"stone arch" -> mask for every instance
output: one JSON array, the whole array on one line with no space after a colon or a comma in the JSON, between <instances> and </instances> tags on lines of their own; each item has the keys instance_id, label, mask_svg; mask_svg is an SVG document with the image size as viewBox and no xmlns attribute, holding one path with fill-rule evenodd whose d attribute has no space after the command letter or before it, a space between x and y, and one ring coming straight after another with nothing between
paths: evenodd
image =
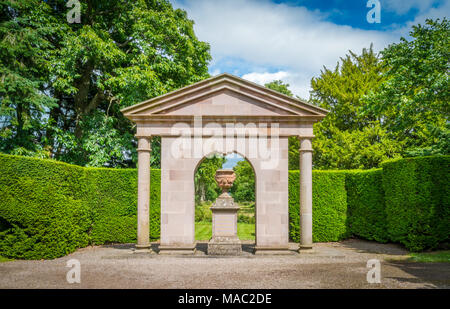
<instances>
[{"instance_id":1,"label":"stone arch","mask_svg":"<svg viewBox=\"0 0 450 309\"><path fill-rule=\"evenodd\" d=\"M194 173L200 161L207 155L215 152L224 153L224 144L217 144L214 150L200 153L201 157L190 156L189 151L194 138L187 139L188 143L180 143L176 137L162 137L161 147L161 241L160 250L164 253L171 253L192 252L195 247L195 200ZM252 166L257 180L255 185L257 206L255 213L256 226L255 233L256 243L255 247L256 251L273 250L279 251L288 250L289 231L288 198L288 137L279 137L277 147L270 150L270 155L278 158L276 167L265 168L265 159L261 157L250 157L251 147L244 147L244 153L234 147L228 150L235 151L248 160ZM249 144L249 137L238 137L235 146L240 142L246 145ZM201 144L196 146L206 149L209 140L206 138L201 140ZM178 146L178 153L172 150ZM182 152L183 156L178 157Z\"/></svg>"},{"instance_id":2,"label":"stone arch","mask_svg":"<svg viewBox=\"0 0 450 309\"><path fill-rule=\"evenodd\" d=\"M251 160L236 150L232 150L225 153L222 153L217 151L213 151L201 158L199 160L193 172L192 178L194 182L194 180L195 174L198 168L204 160L210 156L215 154L219 154L225 156L229 154L233 153L237 154L246 160L250 165L253 171L253 173L255 177L255 226L255 244L257 241L257 231L256 233L257 225L257 220L258 202L257 200L258 192L257 188L258 178L254 165L256 163L252 163ZM194 193L195 195L195 190Z\"/></svg>"},{"instance_id":3,"label":"stone arch","mask_svg":"<svg viewBox=\"0 0 450 309\"><path fill-rule=\"evenodd\" d=\"M253 126L257 138L264 137L271 143L269 156L276 155L275 165L268 165L260 153L255 157L242 153L253 166L257 180L256 185L258 209L257 208L256 251L288 251L288 137L297 135L300 139L300 226L301 230L300 249L312 249L312 152L313 124L324 118L328 111L300 100L292 98L229 74L222 74L123 109L124 116L136 123L138 143L138 228L136 249L147 249L151 246L149 241L150 143L151 136L161 136L161 230L160 253L192 253L195 247L194 208L194 186L192 174L204 153L199 157L192 156L192 149L184 148L176 157L170 149L179 140L191 142L198 137L203 141L194 145L194 153L201 146L200 153L204 150L204 139L212 134L203 130L215 126L236 125ZM235 127L230 131L222 131L221 137L236 137L239 142L255 137ZM280 141L277 145L271 141ZM213 149L219 151L224 149Z\"/></svg>"}]
</instances>

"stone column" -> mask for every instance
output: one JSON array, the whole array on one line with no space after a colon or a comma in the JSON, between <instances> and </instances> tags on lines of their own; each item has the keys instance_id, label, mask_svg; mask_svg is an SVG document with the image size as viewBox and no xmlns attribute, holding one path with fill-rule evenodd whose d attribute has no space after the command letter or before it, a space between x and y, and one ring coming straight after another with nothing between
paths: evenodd
<instances>
[{"instance_id":1,"label":"stone column","mask_svg":"<svg viewBox=\"0 0 450 309\"><path fill-rule=\"evenodd\" d=\"M137 239L136 250L147 250L150 248L149 233L149 218L150 196L150 162L151 148L150 137L138 137L138 187L137 224Z\"/></svg>"},{"instance_id":2,"label":"stone column","mask_svg":"<svg viewBox=\"0 0 450 309\"><path fill-rule=\"evenodd\" d=\"M312 249L313 245L312 238L312 150L312 137L305 137L300 136L300 191L300 243L299 248L300 250L307 249Z\"/></svg>"}]
</instances>

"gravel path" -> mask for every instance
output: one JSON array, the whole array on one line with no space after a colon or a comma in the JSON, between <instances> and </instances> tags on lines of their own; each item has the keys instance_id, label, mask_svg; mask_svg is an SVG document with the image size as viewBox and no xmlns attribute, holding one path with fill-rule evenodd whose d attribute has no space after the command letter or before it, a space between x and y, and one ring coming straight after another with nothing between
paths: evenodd
<instances>
[{"instance_id":1,"label":"gravel path","mask_svg":"<svg viewBox=\"0 0 450 309\"><path fill-rule=\"evenodd\" d=\"M247 244L243 255L239 257L212 257L204 255L205 244L199 244L197 254L193 256L167 256L132 253L132 245L118 245L91 247L81 249L65 257L53 260L33 261L15 261L0 263L0 288L450 288L450 264L438 263L414 263L405 261L407 252L396 245L370 242L358 240L349 240L337 243L324 243L316 244L315 253L309 254L298 254L293 251L291 255L281 256L256 256L250 253L251 245ZM368 269L365 265L369 259L377 259L381 261L381 284L367 284L366 276ZM69 269L66 264L69 259L78 259L81 264L81 283L68 284L66 280L66 274Z\"/></svg>"}]
</instances>

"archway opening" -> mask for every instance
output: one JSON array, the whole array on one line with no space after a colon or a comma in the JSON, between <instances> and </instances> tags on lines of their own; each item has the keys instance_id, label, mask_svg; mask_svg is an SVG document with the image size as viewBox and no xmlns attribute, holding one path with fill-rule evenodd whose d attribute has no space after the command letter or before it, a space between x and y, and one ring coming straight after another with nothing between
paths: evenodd
<instances>
[{"instance_id":1,"label":"archway opening","mask_svg":"<svg viewBox=\"0 0 450 309\"><path fill-rule=\"evenodd\" d=\"M196 169L194 174L195 192L195 236L196 240L202 242L209 241L212 236L212 213L210 208L221 192L214 178L215 174L218 169L231 169L235 171L236 177L232 187L229 192L234 199L235 203L239 205L237 228L238 228L238 238L245 243L254 243L256 232L256 178L254 170L250 162L238 153L233 152L226 155L216 153L201 160Z\"/></svg>"}]
</instances>

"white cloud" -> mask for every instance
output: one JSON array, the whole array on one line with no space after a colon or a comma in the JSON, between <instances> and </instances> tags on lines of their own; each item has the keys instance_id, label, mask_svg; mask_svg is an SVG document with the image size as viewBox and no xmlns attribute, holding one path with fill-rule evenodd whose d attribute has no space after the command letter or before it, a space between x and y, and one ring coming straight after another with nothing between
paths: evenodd
<instances>
[{"instance_id":1,"label":"white cloud","mask_svg":"<svg viewBox=\"0 0 450 309\"><path fill-rule=\"evenodd\" d=\"M323 65L333 68L338 60L350 50L359 53L362 49L369 47L372 42L376 51L382 50L387 44L398 40L399 36L404 33L405 29L397 29L391 32L373 31L353 28L349 26L339 25L326 21L326 15L318 11L313 11L303 7L297 7L273 3L267 0L229 0L225 1L201 0L173 0L174 6L184 9L188 12L188 16L195 21L194 30L199 39L210 43L213 60L211 73L226 72L237 74L261 84L276 79L280 79L291 84L290 90L304 98L309 98L310 78L319 75ZM393 5L398 10L404 10L398 5ZM413 0L418 6L420 1Z\"/></svg>"},{"instance_id":2,"label":"white cloud","mask_svg":"<svg viewBox=\"0 0 450 309\"><path fill-rule=\"evenodd\" d=\"M413 21L407 23L403 28L399 29L399 33L403 36L404 36L408 35L409 31L410 31L412 26L420 23L421 25L425 24L426 19L436 19L438 18L442 20L445 17L449 18L450 14L450 2L449 0L445 0L445 2L444 3L437 7L431 7L417 15Z\"/></svg>"},{"instance_id":3,"label":"white cloud","mask_svg":"<svg viewBox=\"0 0 450 309\"><path fill-rule=\"evenodd\" d=\"M289 84L289 89L295 94L306 100L309 98L309 92L310 88L309 86L311 77L307 74L300 74L292 72L283 71L279 71L274 73L266 72L254 72L242 75L242 78L263 85L272 81L277 80L281 80L284 82Z\"/></svg>"},{"instance_id":4,"label":"white cloud","mask_svg":"<svg viewBox=\"0 0 450 309\"><path fill-rule=\"evenodd\" d=\"M267 72L261 73L256 73L256 72L245 74L241 77L243 78L256 83L264 85L265 84L275 80L283 80L290 75L288 73L284 71L278 71L280 72L272 73Z\"/></svg>"}]
</instances>

